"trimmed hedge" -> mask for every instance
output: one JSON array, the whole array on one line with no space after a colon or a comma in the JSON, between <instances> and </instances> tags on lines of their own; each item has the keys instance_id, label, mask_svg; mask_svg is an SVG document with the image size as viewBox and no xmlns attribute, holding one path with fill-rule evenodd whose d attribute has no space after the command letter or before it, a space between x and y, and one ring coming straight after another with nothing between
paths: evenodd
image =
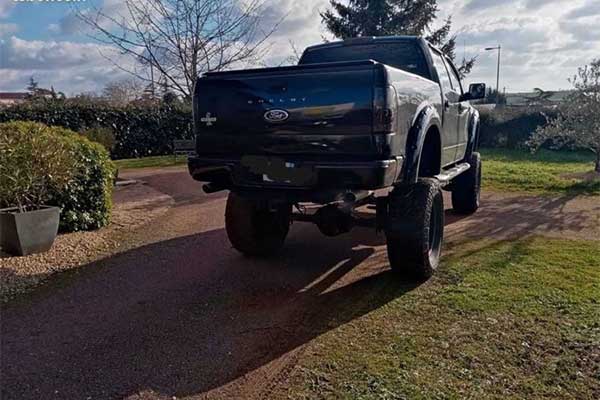
<instances>
[{"instance_id":1,"label":"trimmed hedge","mask_svg":"<svg viewBox=\"0 0 600 400\"><path fill-rule=\"evenodd\" d=\"M62 208L60 223L60 231L93 230L109 224L112 205L112 191L116 169L107 152L102 145L95 143L72 131L59 127L50 127L39 123L29 122L0 123L0 132L17 139L12 142L18 146L30 146L33 142L25 140L19 140L18 135L25 137L31 136L31 132L45 136L53 136L58 140L51 141L52 145L60 147L52 150L68 153L71 160L69 175L70 179L60 185L52 184L44 192L44 198L37 200L46 205L54 205ZM10 160L10 153L6 152L7 159L3 161L8 163L9 169L8 174L12 176L28 176L18 170L30 167L25 161L21 161L16 157ZM44 166L39 164L37 172L42 173ZM2 206L14 206L14 204L2 204ZM27 184L24 177L23 185Z\"/></svg>"},{"instance_id":2,"label":"trimmed hedge","mask_svg":"<svg viewBox=\"0 0 600 400\"><path fill-rule=\"evenodd\" d=\"M114 144L111 153L113 159L134 158L150 156L173 154L173 140L193 139L192 118L191 107L183 105L139 106L116 107L101 103L78 103L66 101L50 101L46 102L27 103L0 109L0 122L15 120L34 121L62 127L83 133L104 128L110 129L114 135ZM481 131L480 144L485 147L526 148L526 143L537 127L546 123L545 114L552 118L557 111L526 108L506 108L489 111L481 109Z\"/></svg>"},{"instance_id":3,"label":"trimmed hedge","mask_svg":"<svg viewBox=\"0 0 600 400\"><path fill-rule=\"evenodd\" d=\"M114 146L111 153L113 159L132 158L148 156L173 154L173 140L180 139L193 139L191 107L182 105L174 106L167 105L155 106L135 106L117 107L99 103L74 103L66 101L48 101L50 102L26 103L0 109L0 122L17 121L33 121L43 123L47 125L58 126L78 132L82 132L94 128L103 127L110 128L114 134Z\"/></svg>"},{"instance_id":4,"label":"trimmed hedge","mask_svg":"<svg viewBox=\"0 0 600 400\"><path fill-rule=\"evenodd\" d=\"M518 149L523 149L527 148L527 142L538 127L546 125L546 117L554 117L558 111L551 109L546 110L522 108L517 109L505 108L500 110L484 111L480 110L481 125L480 136L480 145L483 147L490 147Z\"/></svg>"}]
</instances>

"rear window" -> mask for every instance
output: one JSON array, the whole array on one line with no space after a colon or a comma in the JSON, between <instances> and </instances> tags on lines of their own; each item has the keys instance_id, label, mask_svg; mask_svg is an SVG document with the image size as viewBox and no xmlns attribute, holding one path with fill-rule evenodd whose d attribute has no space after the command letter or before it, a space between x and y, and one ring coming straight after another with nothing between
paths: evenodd
<instances>
[{"instance_id":1,"label":"rear window","mask_svg":"<svg viewBox=\"0 0 600 400\"><path fill-rule=\"evenodd\" d=\"M327 47L310 50L305 51L298 64L309 64L372 59L381 63L413 73L429 79L429 73L425 59L421 49L415 41L396 41L392 42L346 45L341 45L337 47Z\"/></svg>"}]
</instances>

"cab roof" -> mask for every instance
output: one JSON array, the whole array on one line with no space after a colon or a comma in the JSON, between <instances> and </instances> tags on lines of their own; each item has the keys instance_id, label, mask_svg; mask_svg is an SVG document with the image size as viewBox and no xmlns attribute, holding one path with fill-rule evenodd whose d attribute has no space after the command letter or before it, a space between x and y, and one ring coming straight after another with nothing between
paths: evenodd
<instances>
[{"instance_id":1,"label":"cab roof","mask_svg":"<svg viewBox=\"0 0 600 400\"><path fill-rule=\"evenodd\" d=\"M421 42L421 44L427 43L426 40L419 36L414 36L403 35L399 36L367 36L350 38L338 41L331 42L310 46L305 49L305 52L321 49L333 47L347 46L361 44L377 43L381 43L399 41L408 41Z\"/></svg>"}]
</instances>

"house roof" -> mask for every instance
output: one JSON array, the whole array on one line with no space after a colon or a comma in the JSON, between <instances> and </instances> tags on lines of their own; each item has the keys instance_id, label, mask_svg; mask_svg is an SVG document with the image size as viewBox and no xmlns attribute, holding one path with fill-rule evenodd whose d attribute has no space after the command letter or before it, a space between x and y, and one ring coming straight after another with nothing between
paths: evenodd
<instances>
[{"instance_id":1,"label":"house roof","mask_svg":"<svg viewBox=\"0 0 600 400\"><path fill-rule=\"evenodd\" d=\"M21 100L26 98L28 93L24 92L0 92L0 100Z\"/></svg>"}]
</instances>

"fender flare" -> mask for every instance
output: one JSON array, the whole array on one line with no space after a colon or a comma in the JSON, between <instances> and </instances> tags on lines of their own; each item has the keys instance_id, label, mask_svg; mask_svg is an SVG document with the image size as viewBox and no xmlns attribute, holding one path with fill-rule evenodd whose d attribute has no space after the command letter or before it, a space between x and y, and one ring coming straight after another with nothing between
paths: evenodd
<instances>
[{"instance_id":1,"label":"fender flare","mask_svg":"<svg viewBox=\"0 0 600 400\"><path fill-rule=\"evenodd\" d=\"M436 127L439 134L441 135L441 122L437 110L431 105L427 105L421 108L413 122L408 134L406 145L406 157L402 174L402 181L406 183L416 183L418 178L418 174L421 157L426 135L429 130L432 126ZM440 161L441 159L441 137L439 137L440 143Z\"/></svg>"},{"instance_id":2,"label":"fender flare","mask_svg":"<svg viewBox=\"0 0 600 400\"><path fill-rule=\"evenodd\" d=\"M474 109L469 122L468 141L466 150L465 155L465 159L469 159L473 152L475 152L479 146L480 134L480 116L478 110Z\"/></svg>"}]
</instances>

